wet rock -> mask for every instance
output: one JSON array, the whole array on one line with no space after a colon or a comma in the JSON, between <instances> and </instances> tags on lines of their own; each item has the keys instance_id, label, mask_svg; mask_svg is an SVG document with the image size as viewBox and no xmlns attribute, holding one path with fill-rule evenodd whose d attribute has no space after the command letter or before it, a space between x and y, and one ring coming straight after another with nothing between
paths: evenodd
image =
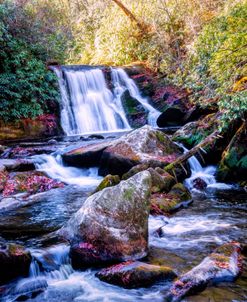
<instances>
[{"instance_id":1,"label":"wet rock","mask_svg":"<svg viewBox=\"0 0 247 302\"><path fill-rule=\"evenodd\" d=\"M224 151L218 168L217 177L220 181L240 181L238 182L245 181L246 183L247 167L247 147L246 149L247 143L247 122L242 124L242 125L236 133L227 147Z\"/></svg>"},{"instance_id":2,"label":"wet rock","mask_svg":"<svg viewBox=\"0 0 247 302\"><path fill-rule=\"evenodd\" d=\"M149 199L151 187L151 177L149 172L145 171L137 174L125 181L121 181L117 186L107 188L89 197L79 211L68 221L67 225L60 230L58 234L69 240L72 244L70 252L74 268L80 268L95 265L99 265L105 262L136 260L146 256L147 252L149 203Z\"/></svg>"},{"instance_id":3,"label":"wet rock","mask_svg":"<svg viewBox=\"0 0 247 302\"><path fill-rule=\"evenodd\" d=\"M75 166L82 166L86 167L91 166L98 166L100 167L99 171L100 175L105 175L109 174L121 176L129 171L133 167L140 164L146 164L153 167L159 166L163 167L176 159L182 153L179 147L169 139L170 138L163 133L149 126L145 126L136 130L135 130L120 138L111 142L91 145L74 150L64 154L63 157L64 161L69 164Z\"/></svg>"},{"instance_id":4,"label":"wet rock","mask_svg":"<svg viewBox=\"0 0 247 302\"><path fill-rule=\"evenodd\" d=\"M35 166L32 160L13 159L0 159L0 167L4 167L7 171L27 171L34 170L35 168Z\"/></svg>"},{"instance_id":5,"label":"wet rock","mask_svg":"<svg viewBox=\"0 0 247 302\"><path fill-rule=\"evenodd\" d=\"M109 175L111 174L108 175L103 179L94 192L95 193L100 191L107 187L115 186L116 185L120 183L120 177L117 175Z\"/></svg>"},{"instance_id":6,"label":"wet rock","mask_svg":"<svg viewBox=\"0 0 247 302\"><path fill-rule=\"evenodd\" d=\"M199 265L195 267L191 270L178 278L174 283L168 295L165 299L165 301L174 302L181 301L185 296L192 295L205 289L208 283L229 282L235 280L240 273L241 269L242 260L240 254L240 244L236 242L232 242L223 245L219 247L211 254L202 261Z\"/></svg>"},{"instance_id":7,"label":"wet rock","mask_svg":"<svg viewBox=\"0 0 247 302\"><path fill-rule=\"evenodd\" d=\"M162 127L173 126L178 126L184 124L183 119L185 116L186 112L184 111L180 108L176 106L172 107L168 107L158 118L157 121L157 125L162 128Z\"/></svg>"},{"instance_id":8,"label":"wet rock","mask_svg":"<svg viewBox=\"0 0 247 302\"><path fill-rule=\"evenodd\" d=\"M151 213L154 215L159 215L171 213L178 210L179 208L188 206L192 201L192 198L190 192L185 188L183 184L179 183L175 185L174 185L171 190L167 193L158 193L152 194L151 199Z\"/></svg>"},{"instance_id":9,"label":"wet rock","mask_svg":"<svg viewBox=\"0 0 247 302\"><path fill-rule=\"evenodd\" d=\"M104 136L100 135L97 135L96 134L88 136L89 141L90 140L94 140L92 139L96 140L99 140L104 139Z\"/></svg>"},{"instance_id":10,"label":"wet rock","mask_svg":"<svg viewBox=\"0 0 247 302\"><path fill-rule=\"evenodd\" d=\"M73 150L62 155L63 160L68 164L77 167L86 167L99 166L100 162L103 152L107 147L111 143L107 142L109 143L99 143L86 146Z\"/></svg>"},{"instance_id":11,"label":"wet rock","mask_svg":"<svg viewBox=\"0 0 247 302\"><path fill-rule=\"evenodd\" d=\"M202 190L201 191L206 189L207 185L207 184L204 180L200 178L197 178L193 180L193 187L198 190Z\"/></svg>"},{"instance_id":12,"label":"wet rock","mask_svg":"<svg viewBox=\"0 0 247 302\"><path fill-rule=\"evenodd\" d=\"M48 283L44 277L37 277L39 278L25 279L19 281L15 288L14 288L10 291L10 295L14 296L16 301L23 301L34 298L41 293L48 287Z\"/></svg>"},{"instance_id":13,"label":"wet rock","mask_svg":"<svg viewBox=\"0 0 247 302\"><path fill-rule=\"evenodd\" d=\"M175 279L176 275L171 268L164 266L152 265L137 261L133 262L134 261L130 261L119 264L103 269L95 275L101 280L108 283L118 285L127 288L131 288L146 287L160 280L170 280Z\"/></svg>"},{"instance_id":14,"label":"wet rock","mask_svg":"<svg viewBox=\"0 0 247 302\"><path fill-rule=\"evenodd\" d=\"M29 252L25 250L22 246L14 244L8 244L4 242L0 242L0 284L3 284L8 282L11 280L20 276L28 276L30 264L31 264L31 256Z\"/></svg>"},{"instance_id":15,"label":"wet rock","mask_svg":"<svg viewBox=\"0 0 247 302\"><path fill-rule=\"evenodd\" d=\"M128 90L126 90L123 94L121 98L122 104L127 117L129 123L132 128L136 128L144 126L147 122L147 118L148 114L144 107L138 101L138 100L132 97L131 96Z\"/></svg>"}]
</instances>

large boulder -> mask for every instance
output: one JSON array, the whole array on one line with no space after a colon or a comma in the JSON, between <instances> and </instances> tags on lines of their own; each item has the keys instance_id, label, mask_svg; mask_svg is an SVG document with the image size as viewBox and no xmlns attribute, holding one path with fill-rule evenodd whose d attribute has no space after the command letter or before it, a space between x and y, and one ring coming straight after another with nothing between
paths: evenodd
<instances>
[{"instance_id":1,"label":"large boulder","mask_svg":"<svg viewBox=\"0 0 247 302\"><path fill-rule=\"evenodd\" d=\"M147 255L148 241L148 233L149 199L151 187L151 176L148 170L137 174L125 181L121 181L117 186L106 188L99 192L89 197L79 211L68 221L67 225L60 230L59 234L71 242L71 256L73 266L77 268L94 265L99 265L105 262L110 262L134 260L142 258Z\"/></svg>"},{"instance_id":2,"label":"large boulder","mask_svg":"<svg viewBox=\"0 0 247 302\"><path fill-rule=\"evenodd\" d=\"M8 244L4 242L0 242L0 284L3 284L8 282L15 278L22 276L28 276L29 272L29 268L31 263L31 258L32 258L29 252L25 250L22 246L14 244Z\"/></svg>"},{"instance_id":3,"label":"large boulder","mask_svg":"<svg viewBox=\"0 0 247 302\"><path fill-rule=\"evenodd\" d=\"M114 141L106 143L93 145L76 149L64 154L63 157L64 161L71 165L82 166L98 166L100 167L99 171L101 175L105 175L109 174L121 176L129 171L133 167L139 164L147 164L154 167L157 166L163 167L173 161L183 153L178 146L173 142L172 142L168 136L161 132L152 128L153 127L147 125L131 132Z\"/></svg>"},{"instance_id":4,"label":"large boulder","mask_svg":"<svg viewBox=\"0 0 247 302\"><path fill-rule=\"evenodd\" d=\"M171 288L169 293L165 300L165 301L174 302L180 301L186 296L194 294L205 289L205 288L209 282L213 283L230 281L230 282L237 278L240 273L242 260L240 254L240 244L236 242L232 242L223 245L218 248L211 254L207 257L198 265L188 272L183 275L175 282Z\"/></svg>"},{"instance_id":5,"label":"large boulder","mask_svg":"<svg viewBox=\"0 0 247 302\"><path fill-rule=\"evenodd\" d=\"M121 286L125 288L131 288L146 287L160 280L170 280L175 279L176 275L170 267L162 266L147 264L142 262L136 261L130 261L114 265L110 267L103 269L96 274L96 275L100 280L108 283L117 285Z\"/></svg>"},{"instance_id":6,"label":"large boulder","mask_svg":"<svg viewBox=\"0 0 247 302\"><path fill-rule=\"evenodd\" d=\"M231 141L223 153L219 166L217 175L219 180L224 181L246 181L247 169L247 147L246 149L247 143L247 122L245 122L239 129L236 133Z\"/></svg>"}]
</instances>

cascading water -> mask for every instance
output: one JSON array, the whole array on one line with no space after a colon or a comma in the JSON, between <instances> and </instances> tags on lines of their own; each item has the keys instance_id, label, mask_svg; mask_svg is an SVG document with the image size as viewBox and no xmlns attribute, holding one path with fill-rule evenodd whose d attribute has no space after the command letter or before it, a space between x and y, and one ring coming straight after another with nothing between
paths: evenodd
<instances>
[{"instance_id":1,"label":"cascading water","mask_svg":"<svg viewBox=\"0 0 247 302\"><path fill-rule=\"evenodd\" d=\"M98 132L124 130L131 129L126 118L120 99L115 97L113 93L107 88L107 84L102 70L95 68L80 70L67 69L61 70L54 68L55 73L58 77L61 94L61 124L64 130L67 135L74 135Z\"/></svg>"},{"instance_id":2,"label":"cascading water","mask_svg":"<svg viewBox=\"0 0 247 302\"><path fill-rule=\"evenodd\" d=\"M161 113L150 105L147 99L142 97L138 88L135 83L127 74L123 69L119 68L112 68L112 81L116 92L117 90L120 95L122 95L126 89L128 89L131 96L132 97L136 99L149 113L148 118L148 124L152 126L153 127L157 127L157 123L156 122L158 118Z\"/></svg>"},{"instance_id":3,"label":"cascading water","mask_svg":"<svg viewBox=\"0 0 247 302\"><path fill-rule=\"evenodd\" d=\"M81 169L73 167L64 166L62 160L61 156L59 154L49 155L45 155L36 156L35 165L37 170L44 172L50 177L58 180L63 182L67 184L76 185L86 187L90 187L97 186L102 179L98 174L98 168L94 167L87 169Z\"/></svg>"},{"instance_id":4,"label":"cascading water","mask_svg":"<svg viewBox=\"0 0 247 302\"><path fill-rule=\"evenodd\" d=\"M58 78L61 96L61 124L66 135L75 135L99 132L130 130L131 128L126 117L122 104L121 97L126 90L129 90L131 96L137 100L149 113L148 118L148 122L151 126L156 127L156 122L160 112L151 106L146 98L142 97L138 88L134 82L126 73L122 68L111 68L111 74L113 87L113 91L108 89L106 80L103 71L99 68L91 68L71 69L67 66L62 69L52 67Z\"/></svg>"},{"instance_id":5,"label":"cascading water","mask_svg":"<svg viewBox=\"0 0 247 302\"><path fill-rule=\"evenodd\" d=\"M189 166L190 164L191 173L191 177L190 177L185 180L185 184L189 189L193 189L194 187L194 183L196 179L200 179L204 181L207 186L207 188L230 189L233 187L224 183L218 183L215 178L216 168L215 166L210 166L203 168L198 160L195 156L193 156L188 159ZM184 146L180 145L184 150L185 152L189 151Z\"/></svg>"}]
</instances>

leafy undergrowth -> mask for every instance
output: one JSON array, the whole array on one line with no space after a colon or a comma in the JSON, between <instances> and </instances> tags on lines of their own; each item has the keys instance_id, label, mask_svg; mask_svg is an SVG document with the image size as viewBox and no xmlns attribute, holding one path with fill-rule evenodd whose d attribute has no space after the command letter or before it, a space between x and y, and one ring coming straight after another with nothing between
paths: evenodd
<instances>
[{"instance_id":1,"label":"leafy undergrowth","mask_svg":"<svg viewBox=\"0 0 247 302\"><path fill-rule=\"evenodd\" d=\"M3 197L7 197L19 193L26 192L29 194L33 194L47 191L54 188L60 188L64 187L64 183L51 179L39 172L35 172L17 173L13 173L9 174L1 172L0 191L2 191Z\"/></svg>"}]
</instances>

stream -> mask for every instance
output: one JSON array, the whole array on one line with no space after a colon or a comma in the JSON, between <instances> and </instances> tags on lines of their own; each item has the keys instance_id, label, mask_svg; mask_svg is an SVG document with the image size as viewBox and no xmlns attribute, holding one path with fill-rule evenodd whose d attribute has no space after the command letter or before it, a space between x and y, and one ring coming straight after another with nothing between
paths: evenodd
<instances>
[{"instance_id":1,"label":"stream","mask_svg":"<svg viewBox=\"0 0 247 302\"><path fill-rule=\"evenodd\" d=\"M44 154L34 156L37 170L44 171L51 177L62 181L68 184L63 188L54 189L37 195L35 202L11 211L1 213L0 224L0 236L10 242L17 242L22 244L30 250L33 257L28 278L22 278L6 285L8 294L0 298L2 302L22 301L43 302L55 302L59 301L68 302L85 302L154 301L163 301L164 294L170 288L171 282L159 282L149 288L131 289L125 289L105 283L95 277L96 270L74 271L70 263L69 255L69 247L65 244L54 240L53 232L60 228L82 205L86 199L93 191L102 178L98 176L97 168L81 169L64 166L60 156L61 152L75 148L82 141L73 141L71 137L69 142L65 140L57 145L57 151L50 155ZM191 177L184 182L191 189L192 180L199 176L208 184L205 191L192 190L193 202L189 207L181 210L170 216L149 216L149 253L146 262L158 261L162 264L171 266L178 275L185 272L200 263L202 259L211 253L214 248L225 242L234 241L245 243L247 238L246 210L247 193L234 186L217 183L214 177L215 167L209 167L203 168L196 158L192 157L189 162L192 172ZM238 302L247 301L247 273L245 264L243 274L233 283L221 283L216 286L210 286L200 294L186 298L182 301ZM83 142L84 146L93 142L92 141ZM38 294L33 296L34 289Z\"/></svg>"}]
</instances>

